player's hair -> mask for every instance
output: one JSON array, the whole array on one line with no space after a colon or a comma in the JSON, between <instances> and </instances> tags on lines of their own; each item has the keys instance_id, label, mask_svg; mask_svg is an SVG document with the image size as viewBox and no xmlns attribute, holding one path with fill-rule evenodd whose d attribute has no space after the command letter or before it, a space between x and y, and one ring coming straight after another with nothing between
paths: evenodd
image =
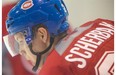
<instances>
[{"instance_id":1,"label":"player's hair","mask_svg":"<svg viewBox=\"0 0 116 75\"><path fill-rule=\"evenodd\" d=\"M45 25L41 24L37 25L32 28L33 37L37 36L36 35L36 31L37 33L38 28L42 27L46 29L48 31L47 27ZM56 36L57 38L61 39L67 35L67 31L66 31L62 33L61 33Z\"/></svg>"}]
</instances>

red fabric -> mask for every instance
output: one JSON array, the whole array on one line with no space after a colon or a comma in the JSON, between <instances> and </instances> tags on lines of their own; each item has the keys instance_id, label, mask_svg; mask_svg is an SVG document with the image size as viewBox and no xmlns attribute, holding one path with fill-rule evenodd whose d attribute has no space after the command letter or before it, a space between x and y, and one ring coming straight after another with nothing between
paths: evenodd
<instances>
[{"instance_id":1,"label":"red fabric","mask_svg":"<svg viewBox=\"0 0 116 75\"><path fill-rule=\"evenodd\" d=\"M87 34L91 32L92 31L93 31L97 28L107 28L105 29L109 28L109 30L112 28L108 27L105 26L101 25L100 24L100 23L105 22L112 25L111 26L115 25L114 24L114 22L109 20L102 19L98 19L94 21L92 21L83 25L82 26L82 27L87 26L89 26L91 24L93 25L88 29L83 32L79 35L74 38L74 39L66 49L64 53L62 55L58 54L58 52L54 49L49 56L48 56L46 61L43 67L38 75L101 75L102 72L102 75L108 75L108 74L112 75L113 73L113 64L115 63L111 62L114 60L112 60L113 56L112 56L114 53L114 37L112 30L111 32L107 30L106 33L104 31L101 31L103 35L101 36L105 35L107 36L104 36L104 37L109 36L106 40L106 38L101 38L103 39L98 43L102 42L101 43L100 45L96 45L92 43L90 44L96 46L92 48L90 48L94 50L92 53L92 51L81 48L79 50L74 50L77 51L79 54L80 52L80 55L75 52L76 53L71 53L72 48L76 47L76 45L75 44L83 37ZM73 55L70 57L70 61L72 58L72 62L67 60L66 61L66 56L69 55ZM93 39L91 38L92 40L97 42L98 40L97 39ZM81 62L82 60L83 58L83 62L84 62L85 59L85 63L83 63ZM78 61L74 61L75 58L75 60L79 59ZM104 66L104 64L107 65L107 67L106 69L106 66ZM90 41L86 41L87 44ZM82 64L85 64L83 68ZM108 59L107 63L106 60L106 59ZM68 40L70 38L69 36ZM80 47L76 48L78 49ZM81 67L81 68L79 67L80 65ZM90 38L86 38L89 39L90 39ZM66 40L66 42L65 45L67 42ZM107 71L107 68L109 68L108 69ZM98 67L97 65L98 63ZM103 33L102 32L104 32L104 33ZM88 53L90 54L87 54Z\"/></svg>"},{"instance_id":2,"label":"red fabric","mask_svg":"<svg viewBox=\"0 0 116 75\"><path fill-rule=\"evenodd\" d=\"M67 62L65 62L65 60L60 57L58 53L54 50L53 51L48 57L42 69L38 75L73 75L72 72L71 72Z\"/></svg>"},{"instance_id":3,"label":"red fabric","mask_svg":"<svg viewBox=\"0 0 116 75\"><path fill-rule=\"evenodd\" d=\"M8 57L11 64L13 72L13 75L35 75L31 73L25 69L23 65L25 64L22 64L21 56L19 55L12 58L9 54ZM25 59L25 61L26 61L26 60Z\"/></svg>"}]
</instances>

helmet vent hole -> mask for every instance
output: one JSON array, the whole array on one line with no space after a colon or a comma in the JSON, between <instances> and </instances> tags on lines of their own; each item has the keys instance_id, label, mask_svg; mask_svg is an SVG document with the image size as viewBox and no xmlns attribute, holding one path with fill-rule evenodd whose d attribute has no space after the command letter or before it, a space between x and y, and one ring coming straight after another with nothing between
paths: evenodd
<instances>
[{"instance_id":1,"label":"helmet vent hole","mask_svg":"<svg viewBox=\"0 0 116 75\"><path fill-rule=\"evenodd\" d=\"M60 13L59 7L55 4L54 6L59 13Z\"/></svg>"},{"instance_id":2,"label":"helmet vent hole","mask_svg":"<svg viewBox=\"0 0 116 75\"><path fill-rule=\"evenodd\" d=\"M8 24L7 27L8 29L10 26L10 24Z\"/></svg>"},{"instance_id":3,"label":"helmet vent hole","mask_svg":"<svg viewBox=\"0 0 116 75\"><path fill-rule=\"evenodd\" d=\"M9 20L13 20L13 18L9 18Z\"/></svg>"}]
</instances>

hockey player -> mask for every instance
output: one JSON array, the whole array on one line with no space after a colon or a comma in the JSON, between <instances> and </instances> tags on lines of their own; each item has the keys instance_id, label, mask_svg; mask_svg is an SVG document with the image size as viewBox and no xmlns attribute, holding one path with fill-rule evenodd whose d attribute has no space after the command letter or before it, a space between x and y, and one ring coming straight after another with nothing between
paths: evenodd
<instances>
[{"instance_id":1,"label":"hockey player","mask_svg":"<svg viewBox=\"0 0 116 75\"><path fill-rule=\"evenodd\" d=\"M113 21L102 19L97 19L94 21L89 22L83 25L79 28L77 28L73 31L72 32L68 32L69 28L69 24L67 20L68 16L68 12L64 3L62 0L20 0L20 2L9 12L7 21L6 22L6 26L9 33L10 34L3 37L6 45L11 55L14 56L18 54L23 55L27 60L31 62L34 67L33 66L33 71L40 70L39 75L113 75L114 67L113 69L114 63L113 59L114 55L114 32Z\"/></svg>"}]
</instances>

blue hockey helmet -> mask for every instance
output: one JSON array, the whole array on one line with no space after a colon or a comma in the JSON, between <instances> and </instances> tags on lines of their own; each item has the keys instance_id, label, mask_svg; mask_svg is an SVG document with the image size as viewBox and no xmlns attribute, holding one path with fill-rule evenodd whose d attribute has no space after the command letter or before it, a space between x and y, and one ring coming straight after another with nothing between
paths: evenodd
<instances>
[{"instance_id":1,"label":"blue hockey helmet","mask_svg":"<svg viewBox=\"0 0 116 75\"><path fill-rule=\"evenodd\" d=\"M69 26L67 20L68 12L66 7L63 1L64 0L20 0L17 4L17 5L12 8L8 15L8 18L6 22L6 26L7 30L9 33L10 34L14 34L18 32L20 32L24 30L25 30L25 28L32 30L32 27L36 25L43 24L47 29L51 36L53 35L57 35L67 30Z\"/></svg>"},{"instance_id":2,"label":"blue hockey helmet","mask_svg":"<svg viewBox=\"0 0 116 75\"><path fill-rule=\"evenodd\" d=\"M5 44L8 50L12 56L14 56L18 54L18 45L15 39L14 38L14 34L18 33L19 32L23 32L25 35L26 33L25 40L28 45L31 43L33 34L32 33L32 28L37 25L41 24L45 25L46 29L47 27L48 32L50 35L50 37L55 36L56 36L61 33L65 32L67 29L68 31L69 25L67 21L68 12L66 7L63 1L64 0L20 0L10 11L8 15L8 19L6 21L6 26L7 30L9 33L10 34L3 37L4 39Z\"/></svg>"}]
</instances>

